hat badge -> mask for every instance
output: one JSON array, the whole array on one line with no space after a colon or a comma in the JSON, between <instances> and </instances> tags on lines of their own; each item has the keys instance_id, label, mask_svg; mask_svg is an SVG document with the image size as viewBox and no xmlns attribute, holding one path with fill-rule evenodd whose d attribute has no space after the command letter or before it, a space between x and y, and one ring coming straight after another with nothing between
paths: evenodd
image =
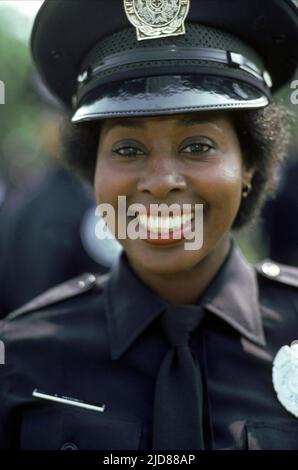
<instances>
[{"instance_id":1,"label":"hat badge","mask_svg":"<svg viewBox=\"0 0 298 470\"><path fill-rule=\"evenodd\" d=\"M272 372L273 385L280 403L291 413L298 418L298 341L293 341L290 346L287 345L282 347L278 352L273 362L273 374Z\"/></svg>"},{"instance_id":2,"label":"hat badge","mask_svg":"<svg viewBox=\"0 0 298 470\"><path fill-rule=\"evenodd\" d=\"M154 39L163 37L174 36L185 34L185 20L188 14L190 6L190 0L124 0L124 6L127 17L130 22L137 30L137 39L140 40Z\"/></svg>"}]
</instances>

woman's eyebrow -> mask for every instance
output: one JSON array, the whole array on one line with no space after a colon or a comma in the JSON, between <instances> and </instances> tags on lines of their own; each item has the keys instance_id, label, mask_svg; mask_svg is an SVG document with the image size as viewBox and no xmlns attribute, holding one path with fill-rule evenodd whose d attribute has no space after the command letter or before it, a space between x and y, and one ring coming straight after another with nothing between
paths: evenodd
<instances>
[{"instance_id":1,"label":"woman's eyebrow","mask_svg":"<svg viewBox=\"0 0 298 470\"><path fill-rule=\"evenodd\" d=\"M143 129L146 127L146 121L144 120L128 118L130 119L120 118L118 119L111 119L106 121L105 127L108 132L116 127L120 127L132 129L132 128ZM197 125L210 125L214 127L220 131L222 130L215 122L209 121L203 118L192 116L185 116L174 121L174 125L181 127L185 127Z\"/></svg>"},{"instance_id":2,"label":"woman's eyebrow","mask_svg":"<svg viewBox=\"0 0 298 470\"><path fill-rule=\"evenodd\" d=\"M106 126L107 130L110 130L115 127L134 128L144 128L145 126L145 122L135 119L112 119L108 121L107 120Z\"/></svg>"},{"instance_id":3,"label":"woman's eyebrow","mask_svg":"<svg viewBox=\"0 0 298 470\"><path fill-rule=\"evenodd\" d=\"M186 116L176 121L176 125L181 126L204 125L209 124L214 125L214 123L209 121L208 120L193 116Z\"/></svg>"},{"instance_id":4,"label":"woman's eyebrow","mask_svg":"<svg viewBox=\"0 0 298 470\"><path fill-rule=\"evenodd\" d=\"M185 127L197 125L207 125L211 126L223 134L223 130L220 125L216 123L199 117L191 116L186 116L176 121L176 125L180 127Z\"/></svg>"}]
</instances>

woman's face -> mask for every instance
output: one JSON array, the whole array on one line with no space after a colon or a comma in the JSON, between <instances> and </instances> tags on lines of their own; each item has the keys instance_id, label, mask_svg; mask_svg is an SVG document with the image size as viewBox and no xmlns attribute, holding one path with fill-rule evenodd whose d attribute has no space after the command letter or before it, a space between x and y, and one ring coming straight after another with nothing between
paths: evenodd
<instances>
[{"instance_id":1,"label":"woman's face","mask_svg":"<svg viewBox=\"0 0 298 470\"><path fill-rule=\"evenodd\" d=\"M203 217L204 221L203 242L201 248L193 250L185 250L185 239L181 238L161 243L147 239L125 239L120 241L132 265L138 269L158 274L176 274L190 270L211 254L217 256L227 244L230 229L240 206L243 186L247 183L248 174L244 166L239 141L232 121L228 113L213 112L156 117L140 117L103 120L101 128L95 177L95 186L97 203L111 203L117 214L118 206L118 196L126 196L127 207L138 202L146 207L148 217L151 204L188 204L194 209L196 204L203 204L204 210ZM131 217L126 217L126 223L131 222ZM116 237L118 228L116 220Z\"/></svg>"}]
</instances>

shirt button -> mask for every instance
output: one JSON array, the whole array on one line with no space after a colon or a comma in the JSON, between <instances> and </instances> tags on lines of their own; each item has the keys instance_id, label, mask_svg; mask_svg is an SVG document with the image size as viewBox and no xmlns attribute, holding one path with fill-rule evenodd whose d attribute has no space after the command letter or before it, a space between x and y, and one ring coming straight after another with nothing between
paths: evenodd
<instances>
[{"instance_id":1,"label":"shirt button","mask_svg":"<svg viewBox=\"0 0 298 470\"><path fill-rule=\"evenodd\" d=\"M96 277L92 274L87 274L84 278L78 281L78 286L80 289L84 289L85 288L90 287L95 284L96 280Z\"/></svg>"},{"instance_id":2,"label":"shirt button","mask_svg":"<svg viewBox=\"0 0 298 470\"><path fill-rule=\"evenodd\" d=\"M60 450L78 450L78 446L75 444L71 442L66 442L68 443L64 443L61 447Z\"/></svg>"},{"instance_id":3,"label":"shirt button","mask_svg":"<svg viewBox=\"0 0 298 470\"><path fill-rule=\"evenodd\" d=\"M274 278L279 276L281 271L278 265L274 263L269 262L265 262L262 266L262 270L263 272L266 276Z\"/></svg>"}]
</instances>

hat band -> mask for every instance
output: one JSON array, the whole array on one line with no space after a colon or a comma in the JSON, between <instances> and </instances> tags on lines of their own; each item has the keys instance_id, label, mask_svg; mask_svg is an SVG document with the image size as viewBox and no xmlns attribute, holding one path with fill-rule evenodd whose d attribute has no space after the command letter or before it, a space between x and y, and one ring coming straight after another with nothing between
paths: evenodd
<instances>
[{"instance_id":1,"label":"hat band","mask_svg":"<svg viewBox=\"0 0 298 470\"><path fill-rule=\"evenodd\" d=\"M267 71L261 71L256 65L241 54L233 52L218 49L189 47L185 48L172 47L147 48L110 55L105 57L104 60L84 70L78 77L79 84L85 84L93 78L101 73L106 72L119 66L130 65L138 63L169 61L193 60L200 61L205 61L224 64L230 67L242 70L250 74L265 84L269 89L272 85L271 77Z\"/></svg>"}]
</instances>

